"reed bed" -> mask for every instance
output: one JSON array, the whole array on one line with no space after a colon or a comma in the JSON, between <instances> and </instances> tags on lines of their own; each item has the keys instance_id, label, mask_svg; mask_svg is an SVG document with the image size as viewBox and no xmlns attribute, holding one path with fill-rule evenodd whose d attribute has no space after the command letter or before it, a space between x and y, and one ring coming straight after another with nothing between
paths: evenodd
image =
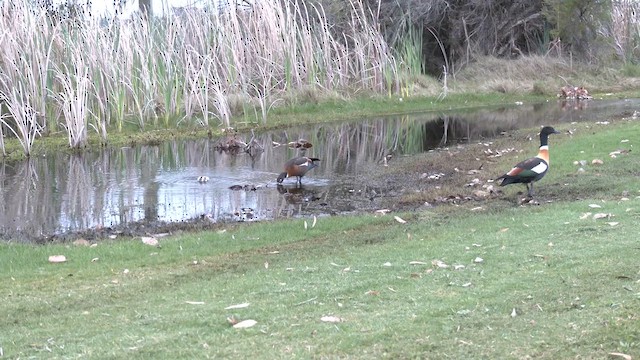
<instances>
[{"instance_id":1,"label":"reed bed","mask_svg":"<svg viewBox=\"0 0 640 360\"><path fill-rule=\"evenodd\" d=\"M405 96L412 76L421 71L421 64L407 45L415 42L404 42L401 51L396 51L382 37L376 16L360 1L350 2L351 24L345 32L336 33L321 7L294 1L257 0L249 7L238 8L230 7L220 11L188 11L159 18L104 19L87 14L81 19L54 20L24 2L3 2L0 6L0 42L0 97L3 133L17 137L27 155L37 137L61 131L68 132L70 148L81 147L87 143L88 129L95 130L106 143L109 132L130 128L199 126L230 127L234 116L242 116L252 122L266 123L270 109L287 99L302 103L309 92L332 94L342 91L367 91L382 94ZM404 58L403 54L413 54L412 58Z\"/></svg>"}]
</instances>

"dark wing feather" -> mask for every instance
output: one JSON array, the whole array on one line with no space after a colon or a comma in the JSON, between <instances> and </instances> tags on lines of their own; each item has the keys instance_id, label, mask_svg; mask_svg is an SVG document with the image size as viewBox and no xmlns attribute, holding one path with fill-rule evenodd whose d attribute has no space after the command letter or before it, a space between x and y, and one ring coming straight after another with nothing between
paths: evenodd
<instances>
[{"instance_id":1,"label":"dark wing feather","mask_svg":"<svg viewBox=\"0 0 640 360\"><path fill-rule=\"evenodd\" d=\"M500 185L503 186L512 183L527 183L538 180L544 176L549 165L543 159L536 157L524 160L515 166L507 173L497 179L504 179ZM539 168L543 171L538 172Z\"/></svg>"}]
</instances>

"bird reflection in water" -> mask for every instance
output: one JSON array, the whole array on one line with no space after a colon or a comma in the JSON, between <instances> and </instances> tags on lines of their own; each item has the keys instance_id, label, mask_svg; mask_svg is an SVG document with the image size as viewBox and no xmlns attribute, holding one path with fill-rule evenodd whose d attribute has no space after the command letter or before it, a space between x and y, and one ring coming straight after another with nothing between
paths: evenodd
<instances>
[{"instance_id":1,"label":"bird reflection in water","mask_svg":"<svg viewBox=\"0 0 640 360\"><path fill-rule=\"evenodd\" d=\"M291 187L286 187L278 183L277 188L278 192L283 195L287 203L292 204L301 204L308 203L314 201L320 200L319 194L320 190L315 188L307 187L300 185L295 186Z\"/></svg>"}]
</instances>

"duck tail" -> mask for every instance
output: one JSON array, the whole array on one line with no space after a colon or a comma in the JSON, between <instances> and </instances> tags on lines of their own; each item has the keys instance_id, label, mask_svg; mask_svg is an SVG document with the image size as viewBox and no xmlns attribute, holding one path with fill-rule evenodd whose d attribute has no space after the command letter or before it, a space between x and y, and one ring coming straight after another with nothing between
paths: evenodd
<instances>
[{"instance_id":1,"label":"duck tail","mask_svg":"<svg viewBox=\"0 0 640 360\"><path fill-rule=\"evenodd\" d=\"M499 184L499 186L504 186L509 184L516 183L515 178L505 174L495 179L494 181L501 181Z\"/></svg>"}]
</instances>

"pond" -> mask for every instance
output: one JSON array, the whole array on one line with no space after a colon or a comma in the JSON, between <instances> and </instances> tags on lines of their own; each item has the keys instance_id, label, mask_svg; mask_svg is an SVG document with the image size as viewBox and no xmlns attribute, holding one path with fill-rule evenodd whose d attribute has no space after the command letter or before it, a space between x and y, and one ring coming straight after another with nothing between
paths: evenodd
<instances>
[{"instance_id":1,"label":"pond","mask_svg":"<svg viewBox=\"0 0 640 360\"><path fill-rule=\"evenodd\" d=\"M255 142L263 149L252 154L242 152L235 154L218 149L221 139L205 139L167 142L160 145L102 149L76 154L55 153L21 162L0 163L0 239L7 241L40 242L55 239L65 239L75 233L84 236L126 233L126 228L135 228L138 233L155 233L161 224L187 224L197 220L211 222L267 220L286 217L321 216L375 209L372 198L384 193L384 189L369 187L360 180L372 167L383 166L388 156L411 155L458 143L485 141L505 131L521 128L580 121L596 121L620 114L632 114L640 105L640 100L592 100L587 102L569 103L553 101L542 104L468 110L464 112L426 113L297 127L255 135ZM302 155L321 158L320 165L305 176L300 187L296 185L295 178L285 179L283 186L277 186L276 177L288 159ZM314 145L309 148L292 148L287 144L303 139ZM208 176L209 182L198 182L200 176ZM237 137L248 141L245 135Z\"/></svg>"}]
</instances>

